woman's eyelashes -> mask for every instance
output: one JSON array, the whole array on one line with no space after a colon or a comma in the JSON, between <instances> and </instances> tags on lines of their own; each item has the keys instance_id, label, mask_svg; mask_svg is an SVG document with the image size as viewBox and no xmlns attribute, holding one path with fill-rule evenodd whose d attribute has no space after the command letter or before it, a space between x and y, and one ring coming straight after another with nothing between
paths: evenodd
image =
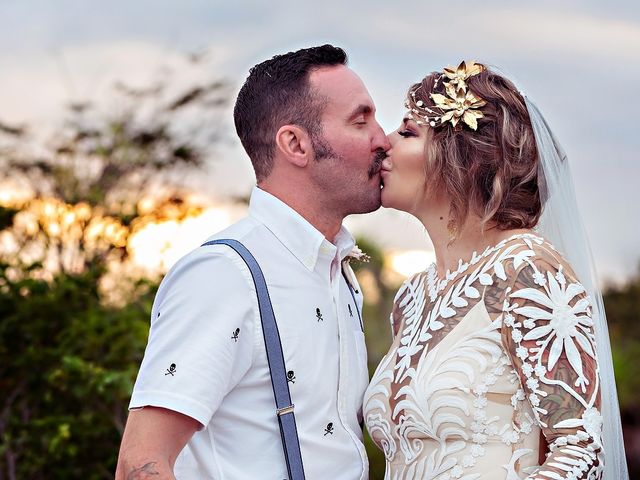
<instances>
[{"instance_id":1,"label":"woman's eyelashes","mask_svg":"<svg viewBox=\"0 0 640 480\"><path fill-rule=\"evenodd\" d=\"M406 129L402 129L397 132L400 136L405 138L412 137L416 136L415 133L410 130Z\"/></svg>"}]
</instances>

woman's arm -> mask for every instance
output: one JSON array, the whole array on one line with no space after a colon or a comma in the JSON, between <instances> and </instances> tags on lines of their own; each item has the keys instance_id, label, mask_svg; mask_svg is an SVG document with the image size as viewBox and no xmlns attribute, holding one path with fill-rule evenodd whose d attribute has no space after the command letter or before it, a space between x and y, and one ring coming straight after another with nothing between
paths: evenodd
<instances>
[{"instance_id":1,"label":"woman's arm","mask_svg":"<svg viewBox=\"0 0 640 480\"><path fill-rule=\"evenodd\" d=\"M545 462L530 479L600 479L602 474L603 456L601 437L602 419L599 411L600 401L599 379L590 299L565 261L549 254L533 257L520 269L511 288L507 291L503 307L503 340L548 446L548 453Z\"/></svg>"}]
</instances>

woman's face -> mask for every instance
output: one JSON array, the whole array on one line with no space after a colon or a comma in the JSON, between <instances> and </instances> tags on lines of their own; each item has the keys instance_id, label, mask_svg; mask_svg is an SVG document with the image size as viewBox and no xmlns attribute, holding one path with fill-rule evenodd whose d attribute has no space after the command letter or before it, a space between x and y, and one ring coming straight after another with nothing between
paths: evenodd
<instances>
[{"instance_id":1,"label":"woman's face","mask_svg":"<svg viewBox=\"0 0 640 480\"><path fill-rule=\"evenodd\" d=\"M383 187L381 197L382 206L413 213L424 203L426 179L425 174L425 165L426 161L425 150L427 139L427 126L419 126L415 121L405 118L398 129L387 136L392 147L387 151L388 157L383 163L381 174L383 182Z\"/></svg>"}]
</instances>

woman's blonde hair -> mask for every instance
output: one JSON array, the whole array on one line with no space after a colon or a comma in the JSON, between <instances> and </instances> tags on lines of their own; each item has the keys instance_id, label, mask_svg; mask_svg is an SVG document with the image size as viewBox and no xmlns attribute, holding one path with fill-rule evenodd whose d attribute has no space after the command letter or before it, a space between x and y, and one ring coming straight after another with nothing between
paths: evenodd
<instances>
[{"instance_id":1,"label":"woman's blonde hair","mask_svg":"<svg viewBox=\"0 0 640 480\"><path fill-rule=\"evenodd\" d=\"M483 115L475 131L460 123L455 127L450 123L427 128L426 159L425 165L427 182L426 193L444 193L450 200L450 212L449 229L454 239L470 213L477 214L484 224L493 223L501 230L533 228L538 222L542 209L538 185L538 159L535 139L527 109L523 97L509 80L485 68L483 72L469 77L466 81L469 90L487 103L480 109ZM410 88L407 98L410 109L416 108L416 103L421 101L421 108L438 109L431 97L430 93L443 93L443 82L438 80L442 74L433 72Z\"/></svg>"}]
</instances>

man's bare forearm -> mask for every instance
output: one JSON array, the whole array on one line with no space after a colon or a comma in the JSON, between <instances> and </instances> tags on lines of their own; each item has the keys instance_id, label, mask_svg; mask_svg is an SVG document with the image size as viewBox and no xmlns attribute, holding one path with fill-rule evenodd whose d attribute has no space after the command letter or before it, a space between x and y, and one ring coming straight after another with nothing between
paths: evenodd
<instances>
[{"instance_id":1,"label":"man's bare forearm","mask_svg":"<svg viewBox=\"0 0 640 480\"><path fill-rule=\"evenodd\" d=\"M177 412L158 407L147 407L130 412L123 436L116 472L116 480L175 480L173 468L179 454L198 428L198 421Z\"/></svg>"}]
</instances>

